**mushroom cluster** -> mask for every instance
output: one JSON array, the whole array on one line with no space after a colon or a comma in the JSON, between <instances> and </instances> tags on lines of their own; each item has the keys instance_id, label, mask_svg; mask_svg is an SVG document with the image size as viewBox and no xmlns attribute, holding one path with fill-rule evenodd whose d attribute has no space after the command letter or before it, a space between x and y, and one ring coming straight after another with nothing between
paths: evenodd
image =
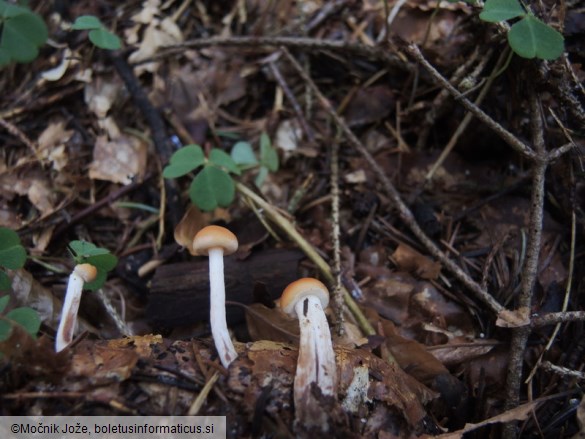
<instances>
[{"instance_id":1,"label":"mushroom cluster","mask_svg":"<svg viewBox=\"0 0 585 439\"><path fill-rule=\"evenodd\" d=\"M312 404L311 385L315 382L323 395L336 396L337 375L335 359L329 327L324 311L329 302L329 292L323 283L313 278L302 278L288 285L283 292L279 303L281 308L286 314L298 318L300 326L300 336L299 353L294 383L295 417L297 421L309 426L312 424L321 426L321 417L312 412Z\"/></svg>"},{"instance_id":2,"label":"mushroom cluster","mask_svg":"<svg viewBox=\"0 0 585 439\"><path fill-rule=\"evenodd\" d=\"M236 352L228 331L225 310L225 288L223 256L234 253L238 247L237 237L230 231L223 227L212 225L200 230L194 237L193 246L194 253L198 255L209 255L210 301L210 322L213 339L222 365L227 368L237 356Z\"/></svg>"}]
</instances>

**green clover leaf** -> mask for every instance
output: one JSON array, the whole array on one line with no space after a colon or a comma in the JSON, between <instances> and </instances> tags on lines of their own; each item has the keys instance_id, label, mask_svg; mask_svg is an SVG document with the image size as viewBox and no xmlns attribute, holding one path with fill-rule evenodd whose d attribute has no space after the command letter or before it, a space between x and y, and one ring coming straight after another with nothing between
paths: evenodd
<instances>
[{"instance_id":1,"label":"green clover leaf","mask_svg":"<svg viewBox=\"0 0 585 439\"><path fill-rule=\"evenodd\" d=\"M23 267L26 260L26 252L20 243L20 239L17 233L5 227L0 227L0 266L10 269L18 269Z\"/></svg>"},{"instance_id":2,"label":"green clover leaf","mask_svg":"<svg viewBox=\"0 0 585 439\"><path fill-rule=\"evenodd\" d=\"M241 175L241 171L231 156L222 150L214 148L210 151L209 160L210 162L218 167L222 167L233 173L237 175Z\"/></svg>"},{"instance_id":3,"label":"green clover leaf","mask_svg":"<svg viewBox=\"0 0 585 439\"><path fill-rule=\"evenodd\" d=\"M12 310L6 314L6 318L7 318L15 322L24 327L27 332L34 337L38 332L40 328L41 322L37 312L31 308L27 307L20 307Z\"/></svg>"},{"instance_id":4,"label":"green clover leaf","mask_svg":"<svg viewBox=\"0 0 585 439\"><path fill-rule=\"evenodd\" d=\"M205 161L204 153L199 145L188 145L176 151L171 157L169 164L163 169L163 177L168 178L176 178L185 175L202 165Z\"/></svg>"},{"instance_id":5,"label":"green clover leaf","mask_svg":"<svg viewBox=\"0 0 585 439\"><path fill-rule=\"evenodd\" d=\"M90 31L88 35L90 41L96 46L102 49L111 50L117 50L122 47L120 38L116 35L108 30L104 28L96 29Z\"/></svg>"},{"instance_id":6,"label":"green clover leaf","mask_svg":"<svg viewBox=\"0 0 585 439\"><path fill-rule=\"evenodd\" d=\"M260 140L260 161L262 165L266 167L269 171L276 172L279 166L279 160L277 151L272 147L270 139L266 133L262 133Z\"/></svg>"},{"instance_id":7,"label":"green clover leaf","mask_svg":"<svg viewBox=\"0 0 585 439\"><path fill-rule=\"evenodd\" d=\"M487 22L498 22L507 20L525 15L526 13L524 9L518 0L487 0L484 5L483 11L480 14L480 19Z\"/></svg>"},{"instance_id":8,"label":"green clover leaf","mask_svg":"<svg viewBox=\"0 0 585 439\"><path fill-rule=\"evenodd\" d=\"M241 141L236 143L233 147L231 151L231 156L234 162L238 165L243 168L248 168L256 166L258 162L251 145L249 142Z\"/></svg>"},{"instance_id":9,"label":"green clover leaf","mask_svg":"<svg viewBox=\"0 0 585 439\"><path fill-rule=\"evenodd\" d=\"M71 29L76 30L86 30L99 29L104 27L100 20L96 17L91 15L86 15L77 17L75 21L71 27Z\"/></svg>"},{"instance_id":10,"label":"green clover leaf","mask_svg":"<svg viewBox=\"0 0 585 439\"><path fill-rule=\"evenodd\" d=\"M533 15L529 14L524 18L513 25L508 33L508 42L515 53L524 58L537 58L547 60L553 60L561 56L564 50L564 40L562 35L554 29L541 21Z\"/></svg>"},{"instance_id":11,"label":"green clover leaf","mask_svg":"<svg viewBox=\"0 0 585 439\"><path fill-rule=\"evenodd\" d=\"M235 194L235 186L231 177L224 170L212 165L208 165L203 168L194 179L190 187L189 192L190 197L193 203L197 205L202 211L210 211L219 206L226 207L233 201Z\"/></svg>"},{"instance_id":12,"label":"green clover leaf","mask_svg":"<svg viewBox=\"0 0 585 439\"><path fill-rule=\"evenodd\" d=\"M6 307L9 301L10 297L10 296L7 295L7 296L0 297L0 313L2 313Z\"/></svg>"},{"instance_id":13,"label":"green clover leaf","mask_svg":"<svg viewBox=\"0 0 585 439\"><path fill-rule=\"evenodd\" d=\"M39 52L38 48L44 44L48 37L48 32L46 24L40 16L26 8L13 5L3 0L0 0L0 22L2 30L2 35L0 41L0 65L5 65L13 61L25 63L32 61L37 57Z\"/></svg>"}]
</instances>

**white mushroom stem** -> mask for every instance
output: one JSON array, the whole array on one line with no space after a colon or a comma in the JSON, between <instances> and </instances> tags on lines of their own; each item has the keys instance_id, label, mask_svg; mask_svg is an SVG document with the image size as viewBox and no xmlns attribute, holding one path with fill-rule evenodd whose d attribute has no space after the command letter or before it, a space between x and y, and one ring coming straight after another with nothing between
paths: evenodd
<instances>
[{"instance_id":1,"label":"white mushroom stem","mask_svg":"<svg viewBox=\"0 0 585 439\"><path fill-rule=\"evenodd\" d=\"M209 263L210 285L210 321L212 334L216 348L222 365L227 368L233 360L237 357L237 353L231 340L227 327L225 309L225 288L224 277L223 248L217 247L208 249Z\"/></svg>"},{"instance_id":2,"label":"white mushroom stem","mask_svg":"<svg viewBox=\"0 0 585 439\"><path fill-rule=\"evenodd\" d=\"M60 352L72 342L76 327L77 321L77 316L83 288L85 282L91 281L95 278L96 272L95 267L88 264L81 264L76 266L69 278L61 315L61 318L57 332L55 343L55 348L56 352Z\"/></svg>"},{"instance_id":3,"label":"white mushroom stem","mask_svg":"<svg viewBox=\"0 0 585 439\"><path fill-rule=\"evenodd\" d=\"M297 302L295 308L300 324L300 340L299 355L294 384L294 398L296 407L302 407L312 382L316 383L324 395L336 395L336 369L335 358L328 323L319 298L310 295Z\"/></svg>"}]
</instances>

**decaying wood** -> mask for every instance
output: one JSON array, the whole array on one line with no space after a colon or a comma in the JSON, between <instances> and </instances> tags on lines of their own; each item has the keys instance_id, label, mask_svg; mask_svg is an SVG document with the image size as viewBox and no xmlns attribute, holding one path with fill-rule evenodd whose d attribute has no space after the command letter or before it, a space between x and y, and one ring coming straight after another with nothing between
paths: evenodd
<instances>
[{"instance_id":1,"label":"decaying wood","mask_svg":"<svg viewBox=\"0 0 585 439\"><path fill-rule=\"evenodd\" d=\"M209 320L209 271L207 258L201 258L197 261L165 265L158 268L152 281L147 309L147 317L154 325L171 328ZM299 262L303 257L302 252L296 250L278 249L272 249L253 253L248 258L241 260L235 254L225 258L225 272L226 300L248 304L254 303L254 287L260 283L265 285L268 295L273 299L278 298L287 284L299 278L297 270ZM226 311L228 325L244 321L244 313L241 308L228 305Z\"/></svg>"}]
</instances>

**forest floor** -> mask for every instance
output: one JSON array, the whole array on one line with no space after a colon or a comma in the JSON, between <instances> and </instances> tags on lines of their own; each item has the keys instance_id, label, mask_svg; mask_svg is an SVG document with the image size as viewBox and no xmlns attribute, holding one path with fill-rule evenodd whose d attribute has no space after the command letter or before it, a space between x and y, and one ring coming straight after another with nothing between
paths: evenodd
<instances>
[{"instance_id":1,"label":"forest floor","mask_svg":"<svg viewBox=\"0 0 585 439\"><path fill-rule=\"evenodd\" d=\"M36 339L17 327L0 344L0 406L2 415L227 415L228 437L295 437L325 429L336 437L412 437L450 433L449 437L585 437L585 404L581 404L585 362L583 256L585 100L585 15L580 2L538 3L532 12L564 34L565 53L555 60L525 59L510 51L505 25L480 21L481 7L462 2L317 0L160 1L100 2L31 2L31 8L47 22L49 39L32 63L5 66L0 74L3 98L0 104L0 224L17 232L28 256L23 268L7 271L12 281L6 313L17 307L33 307L43 321ZM286 285L299 277L318 277L330 288L331 302L327 314L335 347L338 382L334 398L312 390L326 421L296 422L293 393L299 326L273 305ZM189 248L196 231L209 224L223 224L239 238L239 251L226 259L227 318L239 357L226 369L221 366L209 333L208 258L192 255ZM68 245L75 240L88 241L115 254L119 261L100 290L83 292L74 342L59 354L53 351L67 280L74 266ZM110 51L93 46L86 31L71 31L70 24L81 15L93 15L122 40L122 50ZM167 164L189 168L178 178L163 178ZM170 157L184 145L200 145L182 156ZM187 162L203 150L200 168Z\"/></svg>"}]
</instances>

